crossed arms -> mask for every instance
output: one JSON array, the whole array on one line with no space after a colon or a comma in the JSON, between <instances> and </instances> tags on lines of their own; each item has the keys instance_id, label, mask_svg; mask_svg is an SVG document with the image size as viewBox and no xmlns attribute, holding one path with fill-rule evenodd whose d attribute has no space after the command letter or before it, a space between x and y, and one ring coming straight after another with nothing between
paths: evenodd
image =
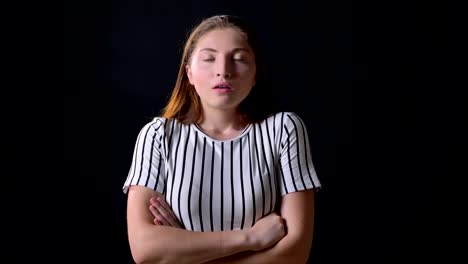
<instances>
[{"instance_id":1,"label":"crossed arms","mask_svg":"<svg viewBox=\"0 0 468 264\"><path fill-rule=\"evenodd\" d=\"M314 190L306 190L287 194L282 196L279 214L272 213L258 220L253 227L234 231L200 232L189 231L179 227L171 211L162 198L158 201L154 198L163 197L158 193L148 188L140 186L131 186L128 193L127 215L128 233L131 252L136 263L260 263L306 263L308 258L312 243L314 219Z\"/></svg>"}]
</instances>

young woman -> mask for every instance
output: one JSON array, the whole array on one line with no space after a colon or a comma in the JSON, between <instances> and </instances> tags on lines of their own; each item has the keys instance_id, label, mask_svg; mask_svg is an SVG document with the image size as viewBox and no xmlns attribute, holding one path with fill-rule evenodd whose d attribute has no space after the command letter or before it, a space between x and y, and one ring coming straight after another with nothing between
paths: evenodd
<instances>
[{"instance_id":1,"label":"young woman","mask_svg":"<svg viewBox=\"0 0 468 264\"><path fill-rule=\"evenodd\" d=\"M176 84L171 97L161 116L155 118L141 129L136 144L131 168L122 190L128 194L127 215L129 243L133 258L138 263L303 263L307 261L312 243L314 219L314 195L320 184L313 166L306 127L300 117L291 112L275 112L267 97L268 91L258 42L250 28L238 17L223 15L206 18L194 28L186 43Z\"/></svg>"}]
</instances>

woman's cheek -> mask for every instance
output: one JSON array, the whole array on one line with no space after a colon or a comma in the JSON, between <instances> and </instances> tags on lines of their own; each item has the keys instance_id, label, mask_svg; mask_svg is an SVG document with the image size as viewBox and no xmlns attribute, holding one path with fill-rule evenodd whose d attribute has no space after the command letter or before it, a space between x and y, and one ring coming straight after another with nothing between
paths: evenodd
<instances>
[{"instance_id":1,"label":"woman's cheek","mask_svg":"<svg viewBox=\"0 0 468 264\"><path fill-rule=\"evenodd\" d=\"M197 65L196 66L196 72L200 75L207 75L209 72L211 68L211 66L209 64L205 63L201 63Z\"/></svg>"},{"instance_id":2,"label":"woman's cheek","mask_svg":"<svg viewBox=\"0 0 468 264\"><path fill-rule=\"evenodd\" d=\"M207 69L201 66L197 65L196 67L192 68L192 74L194 78L198 78L202 77L206 75Z\"/></svg>"}]
</instances>

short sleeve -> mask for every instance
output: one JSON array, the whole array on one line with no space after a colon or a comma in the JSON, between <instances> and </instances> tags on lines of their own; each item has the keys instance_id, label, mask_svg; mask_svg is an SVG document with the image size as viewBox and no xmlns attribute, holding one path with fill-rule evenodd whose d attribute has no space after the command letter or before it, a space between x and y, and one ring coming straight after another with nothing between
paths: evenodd
<instances>
[{"instance_id":1,"label":"short sleeve","mask_svg":"<svg viewBox=\"0 0 468 264\"><path fill-rule=\"evenodd\" d=\"M160 119L154 119L153 121L145 125L140 131L135 144L132 160L129 172L123 187L123 192L127 194L128 188L132 185L138 185L150 188L158 192L163 193L165 186L165 170L163 148L164 122Z\"/></svg>"},{"instance_id":2,"label":"short sleeve","mask_svg":"<svg viewBox=\"0 0 468 264\"><path fill-rule=\"evenodd\" d=\"M278 179L281 195L284 195L293 192L316 188L316 190L321 189L321 184L318 178L313 164L307 129L300 117L294 113L289 112L284 114L281 130L280 147L279 179Z\"/></svg>"}]
</instances>

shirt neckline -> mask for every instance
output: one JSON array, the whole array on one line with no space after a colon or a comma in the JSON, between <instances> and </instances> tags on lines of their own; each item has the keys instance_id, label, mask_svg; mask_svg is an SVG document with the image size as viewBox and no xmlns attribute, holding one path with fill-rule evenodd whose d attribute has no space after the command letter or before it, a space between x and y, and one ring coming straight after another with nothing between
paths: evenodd
<instances>
[{"instance_id":1,"label":"shirt neckline","mask_svg":"<svg viewBox=\"0 0 468 264\"><path fill-rule=\"evenodd\" d=\"M228 142L235 141L247 135L250 130L252 126L252 124L248 124L242 131L239 135L235 137L230 139L226 139L222 140L216 139L208 135L198 124L194 123L192 123L192 127L199 132L205 136L203 137L205 137L215 142Z\"/></svg>"}]
</instances>

